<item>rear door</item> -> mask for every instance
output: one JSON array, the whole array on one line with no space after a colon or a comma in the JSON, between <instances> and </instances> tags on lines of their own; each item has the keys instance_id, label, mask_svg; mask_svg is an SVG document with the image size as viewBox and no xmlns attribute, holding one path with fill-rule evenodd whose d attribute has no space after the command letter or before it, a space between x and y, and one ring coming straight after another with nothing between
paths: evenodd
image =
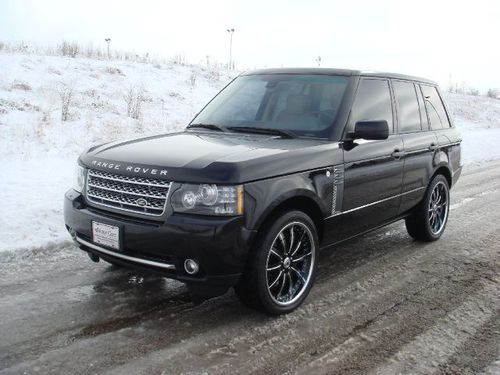
<instances>
[{"instance_id":1,"label":"rear door","mask_svg":"<svg viewBox=\"0 0 500 375\"><path fill-rule=\"evenodd\" d=\"M399 212L403 213L415 206L422 199L429 180L433 172L433 158L437 145L437 138L435 134L429 127L429 126L419 85L409 81L392 80L392 84L396 103L397 123L397 130L403 139L405 152L403 186L401 204Z\"/></svg>"},{"instance_id":2,"label":"rear door","mask_svg":"<svg viewBox=\"0 0 500 375\"><path fill-rule=\"evenodd\" d=\"M403 144L402 137L394 132L394 105L388 79L370 78L361 78L348 123L347 131L353 131L355 122L366 120L386 120L389 125L390 133L389 138L385 140L359 140L344 143L345 174L342 210L342 232L344 237L349 237L380 225L394 217L398 214L403 173Z\"/></svg>"},{"instance_id":3,"label":"rear door","mask_svg":"<svg viewBox=\"0 0 500 375\"><path fill-rule=\"evenodd\" d=\"M437 143L438 149L434 158L435 166L441 165L445 165L450 168L453 176L461 167L460 164L461 155L460 148L461 137L459 133L453 126L446 107L437 87L429 85L421 84L422 93L431 128L437 137Z\"/></svg>"}]
</instances>

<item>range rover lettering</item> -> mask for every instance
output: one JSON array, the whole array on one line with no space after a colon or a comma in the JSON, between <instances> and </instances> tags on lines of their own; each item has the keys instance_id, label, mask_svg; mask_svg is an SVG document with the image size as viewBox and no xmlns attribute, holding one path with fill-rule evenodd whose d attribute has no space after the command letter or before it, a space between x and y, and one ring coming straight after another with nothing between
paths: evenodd
<instances>
[{"instance_id":1,"label":"range rover lettering","mask_svg":"<svg viewBox=\"0 0 500 375\"><path fill-rule=\"evenodd\" d=\"M245 73L236 78L208 103L182 132L114 142L90 148L79 157L75 186L65 194L65 224L76 243L94 260L156 273L184 282L193 293L218 296L234 286L236 294L245 304L272 314L288 313L298 307L307 296L313 284L320 250L398 220L405 220L408 235L419 241L434 241L441 237L448 221L451 189L461 173L461 138L453 123L437 84L431 81L404 75L318 68L314 69L267 69Z\"/></svg>"}]
</instances>

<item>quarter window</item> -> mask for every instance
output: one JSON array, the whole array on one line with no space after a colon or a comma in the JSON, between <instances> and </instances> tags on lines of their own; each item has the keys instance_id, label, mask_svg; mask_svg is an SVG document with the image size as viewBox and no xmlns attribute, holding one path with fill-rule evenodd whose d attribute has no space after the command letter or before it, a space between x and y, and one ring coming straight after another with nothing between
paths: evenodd
<instances>
[{"instance_id":1,"label":"quarter window","mask_svg":"<svg viewBox=\"0 0 500 375\"><path fill-rule=\"evenodd\" d=\"M399 130L400 133L419 131L421 130L421 123L418 103L415 88L413 83L409 82L393 81L393 87L396 100L396 104L398 120Z\"/></svg>"},{"instance_id":2,"label":"quarter window","mask_svg":"<svg viewBox=\"0 0 500 375\"><path fill-rule=\"evenodd\" d=\"M370 121L386 120L391 133L393 128L393 118L391 98L388 81L387 80L367 79L361 79L355 101L352 108L351 117L351 124L353 125L359 121Z\"/></svg>"},{"instance_id":3,"label":"quarter window","mask_svg":"<svg viewBox=\"0 0 500 375\"><path fill-rule=\"evenodd\" d=\"M422 90L424 98L425 105L429 118L432 129L438 129L451 127L444 107L440 97L437 91L436 87L424 85L421 85Z\"/></svg>"}]
</instances>

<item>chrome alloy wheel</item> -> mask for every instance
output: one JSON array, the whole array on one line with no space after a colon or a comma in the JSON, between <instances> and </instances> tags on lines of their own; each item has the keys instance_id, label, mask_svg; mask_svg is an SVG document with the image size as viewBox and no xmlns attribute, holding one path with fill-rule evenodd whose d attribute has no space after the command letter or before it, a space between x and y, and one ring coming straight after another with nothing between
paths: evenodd
<instances>
[{"instance_id":1,"label":"chrome alloy wheel","mask_svg":"<svg viewBox=\"0 0 500 375\"><path fill-rule=\"evenodd\" d=\"M447 220L449 207L449 197L448 190L444 183L440 181L434 187L429 200L428 215L430 228L433 235L437 235L443 230Z\"/></svg>"},{"instance_id":2,"label":"chrome alloy wheel","mask_svg":"<svg viewBox=\"0 0 500 375\"><path fill-rule=\"evenodd\" d=\"M275 303L282 306L287 306L293 304L303 294L310 282L314 265L315 258L315 246L311 230L304 224L300 222L292 222L283 227L274 240L268 253L266 265L266 278L269 294Z\"/></svg>"}]
</instances>

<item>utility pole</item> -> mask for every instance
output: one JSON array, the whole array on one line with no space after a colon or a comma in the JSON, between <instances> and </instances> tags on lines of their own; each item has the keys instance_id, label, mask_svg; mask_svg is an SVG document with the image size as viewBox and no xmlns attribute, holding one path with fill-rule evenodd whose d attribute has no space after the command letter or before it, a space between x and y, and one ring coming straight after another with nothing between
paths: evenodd
<instances>
[{"instance_id":1,"label":"utility pole","mask_svg":"<svg viewBox=\"0 0 500 375\"><path fill-rule=\"evenodd\" d=\"M107 51L108 59L110 59L110 46L111 38L105 38L105 42L107 43Z\"/></svg>"},{"instance_id":2,"label":"utility pole","mask_svg":"<svg viewBox=\"0 0 500 375\"><path fill-rule=\"evenodd\" d=\"M228 34L229 32L230 37L229 54L229 69L231 70L234 68L232 58L232 48L233 36L235 29L233 28L229 29L227 29Z\"/></svg>"}]
</instances>

